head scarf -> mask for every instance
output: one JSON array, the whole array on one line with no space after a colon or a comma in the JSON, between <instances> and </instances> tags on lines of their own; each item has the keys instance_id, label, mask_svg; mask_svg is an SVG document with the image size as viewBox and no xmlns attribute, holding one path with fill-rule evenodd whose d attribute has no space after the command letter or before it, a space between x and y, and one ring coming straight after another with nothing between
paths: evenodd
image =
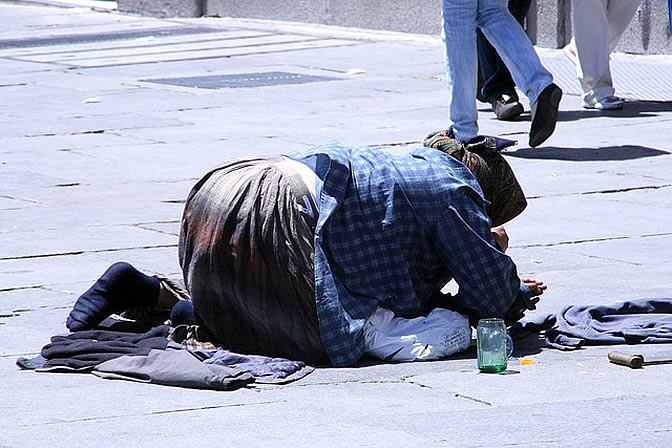
<instances>
[{"instance_id":1,"label":"head scarf","mask_svg":"<svg viewBox=\"0 0 672 448\"><path fill-rule=\"evenodd\" d=\"M491 219L493 227L506 223L516 217L526 208L527 204L524 193L511 168L504 158L497 150L497 145L495 139L491 137L480 137L467 143L462 142L455 139L451 129L430 134L423 143L427 147L434 148L446 153L461 161L475 176L486 199L490 204L486 210Z\"/></svg>"}]
</instances>

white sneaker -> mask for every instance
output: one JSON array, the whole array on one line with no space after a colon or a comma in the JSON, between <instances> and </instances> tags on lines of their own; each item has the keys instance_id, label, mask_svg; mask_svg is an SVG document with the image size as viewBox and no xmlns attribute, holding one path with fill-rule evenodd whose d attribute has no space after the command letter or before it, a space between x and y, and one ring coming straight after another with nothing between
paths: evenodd
<instances>
[{"instance_id":1,"label":"white sneaker","mask_svg":"<svg viewBox=\"0 0 672 448\"><path fill-rule=\"evenodd\" d=\"M615 110L623 108L624 103L623 99L615 96L610 96L598 100L594 99L584 99L582 104L584 108L588 109L607 110Z\"/></svg>"}]
</instances>

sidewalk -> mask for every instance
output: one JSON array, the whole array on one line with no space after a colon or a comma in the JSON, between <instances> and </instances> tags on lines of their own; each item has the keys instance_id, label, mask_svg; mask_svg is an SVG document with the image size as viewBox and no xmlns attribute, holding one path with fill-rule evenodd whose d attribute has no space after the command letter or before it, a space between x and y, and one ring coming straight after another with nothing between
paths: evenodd
<instances>
[{"instance_id":1,"label":"sidewalk","mask_svg":"<svg viewBox=\"0 0 672 448\"><path fill-rule=\"evenodd\" d=\"M669 365L635 370L608 364L605 353L613 348L595 347L567 353L545 349L528 357L537 363L523 366L511 359L512 375L477 375L474 356L439 362L320 370L289 386L216 393L102 380L88 375L37 374L19 371L14 364L18 356L37 353L51 335L65 331L64 320L76 297L114 261L126 260L145 271L179 276L176 246L182 203L193 182L210 167L231 157L299 150L331 140L401 152L417 144L427 133L448 125L442 50L439 38L229 19L154 19L74 9L0 3L0 240L0 446L164 447L169 444L263 446L666 446L672 439L672 424L665 417L672 402ZM617 300L672 296L672 58L617 55L611 60L617 92L630 100L622 112L601 113L581 109L573 67L560 51L542 50L542 60L565 91L558 128L542 149L526 148L529 114L516 123L498 122L483 104L480 119L481 133L517 138L522 144L507 155L529 199L529 209L509 226L511 253L523 275L539 276L550 285L537 313L553 312L568 304L610 303ZM672 352L672 346L620 347L648 354Z\"/></svg>"}]
</instances>

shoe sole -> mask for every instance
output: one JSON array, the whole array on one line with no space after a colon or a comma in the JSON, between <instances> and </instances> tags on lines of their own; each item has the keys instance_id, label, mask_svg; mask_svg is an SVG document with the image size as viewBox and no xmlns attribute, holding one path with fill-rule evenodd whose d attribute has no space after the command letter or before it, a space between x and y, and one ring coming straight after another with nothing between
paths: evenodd
<instances>
[{"instance_id":1,"label":"shoe sole","mask_svg":"<svg viewBox=\"0 0 672 448\"><path fill-rule=\"evenodd\" d=\"M536 134L534 138L530 138L529 143L530 147L537 147L547 140L553 133L556 127L559 105L563 94L561 89L558 88L553 91L549 100L550 104L552 107L552 112L549 120L547 120ZM534 126L534 120L531 125Z\"/></svg>"},{"instance_id":2,"label":"shoe sole","mask_svg":"<svg viewBox=\"0 0 672 448\"><path fill-rule=\"evenodd\" d=\"M604 111L608 111L619 110L623 109L623 103L620 104L611 106L604 107L604 106L600 107L584 105L583 106L584 109L593 110Z\"/></svg>"},{"instance_id":3,"label":"shoe sole","mask_svg":"<svg viewBox=\"0 0 672 448\"><path fill-rule=\"evenodd\" d=\"M498 120L503 121L511 121L517 118L524 112L524 108L520 103L514 107L501 114L497 115Z\"/></svg>"}]
</instances>

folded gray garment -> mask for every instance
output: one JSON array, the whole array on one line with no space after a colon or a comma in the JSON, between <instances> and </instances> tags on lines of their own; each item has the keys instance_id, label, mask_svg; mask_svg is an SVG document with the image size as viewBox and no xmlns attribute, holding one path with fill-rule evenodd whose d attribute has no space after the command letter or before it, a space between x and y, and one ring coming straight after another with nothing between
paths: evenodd
<instances>
[{"instance_id":1,"label":"folded gray garment","mask_svg":"<svg viewBox=\"0 0 672 448\"><path fill-rule=\"evenodd\" d=\"M258 355L247 355L235 353L221 348L215 351L209 350L197 350L194 354L204 361L202 362L207 365L215 365L233 367L238 368L251 373L255 378L255 383L272 384L284 384L295 381L304 377L314 371L313 367L307 365L301 361L295 361L282 358L274 358Z\"/></svg>"},{"instance_id":2,"label":"folded gray garment","mask_svg":"<svg viewBox=\"0 0 672 448\"><path fill-rule=\"evenodd\" d=\"M92 372L96 376L107 379L120 379L147 383L181 387L225 391L239 388L253 382L254 378L249 372L233 367L203 363L187 350L151 350L148 355L134 356L124 356L104 362L96 366Z\"/></svg>"},{"instance_id":3,"label":"folded gray garment","mask_svg":"<svg viewBox=\"0 0 672 448\"><path fill-rule=\"evenodd\" d=\"M516 323L509 329L512 338L518 340L540 331L545 331L546 346L562 350L573 350L579 348L585 344L592 345L670 343L672 343L672 298L656 298L654 299L640 299L620 302L610 305L576 305L566 307L556 314L541 315L528 321Z\"/></svg>"}]
</instances>

